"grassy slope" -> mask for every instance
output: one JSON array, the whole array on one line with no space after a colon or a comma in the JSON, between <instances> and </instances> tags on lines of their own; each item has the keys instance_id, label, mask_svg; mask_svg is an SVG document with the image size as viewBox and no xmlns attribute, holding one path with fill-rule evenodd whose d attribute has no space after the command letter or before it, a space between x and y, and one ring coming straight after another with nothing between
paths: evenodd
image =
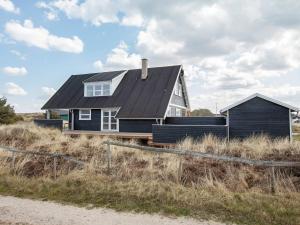
<instances>
[{"instance_id":1,"label":"grassy slope","mask_svg":"<svg viewBox=\"0 0 300 225\"><path fill-rule=\"evenodd\" d=\"M277 187L280 193L274 196L269 194L270 182L268 171L260 170L250 167L239 167L233 164L211 163L201 161L182 160L186 165L182 177L185 182L185 186L178 183L178 158L164 155L159 156L142 152L116 148L112 150L113 166L114 170L110 178L100 173L96 176L93 168L99 168L104 174L106 165L105 150L103 146L104 138L82 136L77 139L62 135L56 130L39 128L27 123L8 126L0 126L0 145L11 146L21 149L31 149L66 153L82 160L90 162L90 171L79 172L75 170L67 176L61 176L55 181L48 179L52 172L52 160L32 158L18 158L17 171L18 176L10 175L7 171L10 156L0 154L0 194L12 195L22 197L46 199L83 206L89 204L121 210L132 210L152 213L157 212L174 215L185 215L203 219L210 219L241 224L274 224L293 225L300 224L300 207L299 178L295 175L297 171L291 172L286 176L282 173L278 174ZM252 138L243 142L232 142L228 144L209 137L200 142L193 142L188 139L178 146L184 149L250 158L272 160L300 160L300 142L290 143L288 139L271 142L265 138ZM24 177L26 169L24 165L29 160L32 165L40 165L33 163L41 162L46 172L35 178L28 178Z\"/></svg>"},{"instance_id":2,"label":"grassy slope","mask_svg":"<svg viewBox=\"0 0 300 225\"><path fill-rule=\"evenodd\" d=\"M263 224L272 224L293 225L300 224L300 195L297 193L281 195L275 195L255 193L234 193L214 188L200 188L186 187L177 184L135 180L124 182L112 181L107 178L98 176L90 177L79 175L65 177L61 177L55 181L44 178L31 179L2 173L0 177L0 193L6 195L11 195L19 197L24 197L53 200L58 202L75 204L81 206L92 204L96 207L106 207L124 211L131 211L153 213L160 213L181 216L190 216L201 219L211 219L226 222L232 222L238 224Z\"/></svg>"}]
</instances>

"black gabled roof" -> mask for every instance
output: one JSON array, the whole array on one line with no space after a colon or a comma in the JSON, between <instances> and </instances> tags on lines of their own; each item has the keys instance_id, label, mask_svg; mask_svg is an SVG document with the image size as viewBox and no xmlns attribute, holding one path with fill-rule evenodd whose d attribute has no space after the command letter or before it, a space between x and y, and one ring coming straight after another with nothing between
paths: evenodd
<instances>
[{"instance_id":1,"label":"black gabled roof","mask_svg":"<svg viewBox=\"0 0 300 225\"><path fill-rule=\"evenodd\" d=\"M107 81L111 80L116 77L123 73L124 72L126 71L125 70L121 71L112 71L99 73L95 74L82 82L92 82L103 81Z\"/></svg>"},{"instance_id":2,"label":"black gabled roof","mask_svg":"<svg viewBox=\"0 0 300 225\"><path fill-rule=\"evenodd\" d=\"M121 107L117 115L118 118L164 118L164 117L177 77L180 74L181 68L180 64L174 66L156 67L148 69L148 77L145 81L141 79L141 69L128 70L120 83L114 92L112 96L88 97L84 97L84 82L97 74L72 75L54 95L49 100L41 109L67 109L92 108ZM121 73L125 71L118 71Z\"/></svg>"}]
</instances>

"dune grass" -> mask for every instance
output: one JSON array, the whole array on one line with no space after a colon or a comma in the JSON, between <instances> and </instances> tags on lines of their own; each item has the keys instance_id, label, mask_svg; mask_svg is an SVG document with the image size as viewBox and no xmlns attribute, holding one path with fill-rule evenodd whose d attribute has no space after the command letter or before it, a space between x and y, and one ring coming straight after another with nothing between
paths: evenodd
<instances>
[{"instance_id":1,"label":"dune grass","mask_svg":"<svg viewBox=\"0 0 300 225\"><path fill-rule=\"evenodd\" d=\"M26 156L17 155L14 171L9 170L11 155L5 152L0 152L0 194L51 200L83 206L90 204L96 207L107 207L120 210L190 216L201 219L209 219L240 224L300 224L300 185L299 168L276 169L276 195L270 193L271 182L269 169L241 165L234 163L228 163L164 154L155 154L116 146L112 147L112 167L109 175L106 169L106 152L103 143L107 138L92 136L71 137L62 135L58 130L48 129L37 127L30 123L22 123L17 125L0 126L0 145L9 146L24 150L36 150L48 152L61 152L84 161L88 164L82 169L61 159L58 160L58 180L52 180L53 161L48 157ZM254 159L300 161L300 142L291 142L286 139L271 140L266 136L254 137L241 141L234 140L229 143L211 136L207 136L202 140L193 140L188 138L176 146L178 148Z\"/></svg>"},{"instance_id":2,"label":"dune grass","mask_svg":"<svg viewBox=\"0 0 300 225\"><path fill-rule=\"evenodd\" d=\"M300 198L299 193L294 193L271 195L253 192L242 192L244 193L231 192L225 189L213 187L200 188L196 186L186 187L182 185L171 182L143 181L139 180L120 181L116 181L108 177L76 172L68 175L59 177L56 181L42 177L38 178L28 178L10 175L2 172L0 178L0 194L54 201L82 206L104 207L111 208L122 211L130 211L152 213L159 213L168 215L183 216L189 216L200 219L213 220L239 224L260 225L271 224L294 225L299 224L300 220Z\"/></svg>"}]
</instances>

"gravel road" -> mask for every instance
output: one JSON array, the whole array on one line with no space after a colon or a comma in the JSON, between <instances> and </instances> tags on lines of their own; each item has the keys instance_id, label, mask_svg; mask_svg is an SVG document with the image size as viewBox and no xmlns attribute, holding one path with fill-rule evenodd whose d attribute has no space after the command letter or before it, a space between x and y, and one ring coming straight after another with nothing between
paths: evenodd
<instances>
[{"instance_id":1,"label":"gravel road","mask_svg":"<svg viewBox=\"0 0 300 225\"><path fill-rule=\"evenodd\" d=\"M140 225L186 225L225 225L223 224L209 221L201 222L193 219L185 218L171 218L158 215L139 214L118 212L108 209L97 208L89 209L49 202L16 198L14 197L0 196L0 225L68 225L97 225L101 224L106 225L131 225L135 224Z\"/></svg>"}]
</instances>

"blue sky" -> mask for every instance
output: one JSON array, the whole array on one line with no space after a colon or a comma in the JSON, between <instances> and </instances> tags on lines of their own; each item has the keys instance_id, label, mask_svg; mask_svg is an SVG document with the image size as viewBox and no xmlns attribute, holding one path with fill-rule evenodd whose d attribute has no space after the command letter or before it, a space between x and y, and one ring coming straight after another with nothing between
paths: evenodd
<instances>
[{"instance_id":1,"label":"blue sky","mask_svg":"<svg viewBox=\"0 0 300 225\"><path fill-rule=\"evenodd\" d=\"M100 0L64 0L42 1L0 0L0 95L7 97L9 102L14 105L17 112L37 112L45 102L63 83L72 74L87 73L114 69L135 68L140 66L140 57L147 57L151 66L182 64L185 71L192 108L209 108L214 111L216 103L220 108L239 99L257 92L282 100L299 107L300 81L299 73L300 59L300 5L299 1L249 1L236 1L232 0L222 1L167 1L163 4L159 1Z\"/></svg>"}]
</instances>

